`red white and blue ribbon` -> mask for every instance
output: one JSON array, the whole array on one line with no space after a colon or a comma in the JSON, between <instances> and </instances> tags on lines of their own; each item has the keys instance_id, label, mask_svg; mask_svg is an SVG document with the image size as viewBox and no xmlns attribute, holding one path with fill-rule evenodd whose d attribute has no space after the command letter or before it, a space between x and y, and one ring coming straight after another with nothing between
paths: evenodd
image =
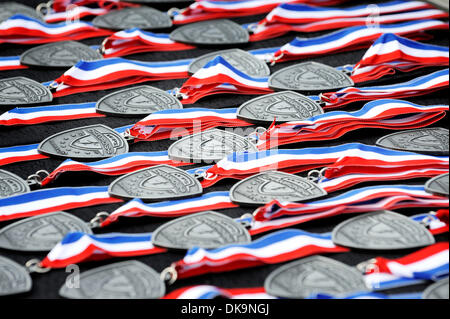
<instances>
[{"instance_id":1,"label":"red white and blue ribbon","mask_svg":"<svg viewBox=\"0 0 450 319\"><path fill-rule=\"evenodd\" d=\"M37 19L22 15L17 14L0 23L0 43L31 44L54 42L68 40L79 40L94 37L99 37L109 35L113 33L112 31L98 28L92 25L91 23L82 21L62 22L55 24L51 24L45 23Z\"/></svg>"},{"instance_id":2,"label":"red white and blue ribbon","mask_svg":"<svg viewBox=\"0 0 450 319\"><path fill-rule=\"evenodd\" d=\"M366 52L361 60L354 66L351 77L355 83L378 79L387 74L393 74L397 70L404 72L408 72L420 68L430 66L449 66L449 48L447 47L425 44L404 38L391 33L385 33L376 40L373 44Z\"/></svg>"},{"instance_id":3,"label":"red white and blue ribbon","mask_svg":"<svg viewBox=\"0 0 450 319\"><path fill-rule=\"evenodd\" d=\"M339 107L357 101L363 101L390 98L402 98L427 94L449 87L449 69L446 69L422 76L406 82L391 85L364 87L348 87L335 92L327 92L320 95L322 101L326 103L326 107L331 108Z\"/></svg>"},{"instance_id":4,"label":"red white and blue ribbon","mask_svg":"<svg viewBox=\"0 0 450 319\"><path fill-rule=\"evenodd\" d=\"M413 253L400 258L391 260L382 257L378 257L368 262L368 266L364 276L367 286L375 290L380 290L422 283L429 281L435 281L448 276L449 272L449 242L440 242L427 247Z\"/></svg>"},{"instance_id":5,"label":"red white and blue ribbon","mask_svg":"<svg viewBox=\"0 0 450 319\"><path fill-rule=\"evenodd\" d=\"M57 211L103 204L123 202L122 200L111 197L108 192L108 187L103 186L99 187L66 187L37 190L0 199L0 221L8 220L38 215Z\"/></svg>"},{"instance_id":6,"label":"red white and blue ribbon","mask_svg":"<svg viewBox=\"0 0 450 319\"><path fill-rule=\"evenodd\" d=\"M347 28L328 34L314 38L297 38L288 44L281 47L279 51L274 54L273 62L278 62L290 60L294 60L328 54L370 47L374 41L384 33L391 33L417 40L426 39L430 37L424 32L430 30L448 30L448 24L438 20L419 20L389 25L371 26L359 26Z\"/></svg>"},{"instance_id":7,"label":"red white and blue ribbon","mask_svg":"<svg viewBox=\"0 0 450 319\"><path fill-rule=\"evenodd\" d=\"M222 288L210 285L197 285L195 286L191 286L178 289L169 293L162 298L165 299L213 299L218 297L222 298L233 299L278 299L266 293L264 287L244 288L234 288L230 289Z\"/></svg>"},{"instance_id":8,"label":"red white and blue ribbon","mask_svg":"<svg viewBox=\"0 0 450 319\"><path fill-rule=\"evenodd\" d=\"M6 70L17 69L23 69L28 68L28 66L22 65L20 61L20 56L6 56L4 57L0 57L0 71Z\"/></svg>"},{"instance_id":9,"label":"red white and blue ribbon","mask_svg":"<svg viewBox=\"0 0 450 319\"><path fill-rule=\"evenodd\" d=\"M425 224L430 232L434 235L441 234L449 231L449 209L440 209L435 212L430 212L428 213L415 215L410 217L415 221Z\"/></svg>"},{"instance_id":10,"label":"red white and blue ribbon","mask_svg":"<svg viewBox=\"0 0 450 319\"><path fill-rule=\"evenodd\" d=\"M350 131L362 128L378 128L398 130L410 129L422 127L429 125L445 117L446 113L449 109L449 105L434 105L424 106L401 100L385 99L376 101L372 101L365 104L360 110L352 112L340 111L332 111L300 121L293 121L271 126L268 130L259 135L257 144L259 149L269 149L281 145L308 141L329 140L338 138Z\"/></svg>"}]
</instances>

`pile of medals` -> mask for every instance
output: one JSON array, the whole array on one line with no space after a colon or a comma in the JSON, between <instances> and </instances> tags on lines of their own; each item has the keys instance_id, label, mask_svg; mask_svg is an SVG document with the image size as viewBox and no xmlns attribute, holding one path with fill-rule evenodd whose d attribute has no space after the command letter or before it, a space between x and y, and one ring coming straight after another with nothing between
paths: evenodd
<instances>
[{"instance_id":1,"label":"pile of medals","mask_svg":"<svg viewBox=\"0 0 450 319\"><path fill-rule=\"evenodd\" d=\"M32 8L15 2L0 3L0 44L21 55L0 57L0 73L15 75L0 78L0 295L30 296L46 283L46 272L57 272L61 281L60 297L71 298L333 298L449 298L449 179L449 131L443 125L448 110L449 62L448 47L429 43L431 39L448 38L448 9L420 1L395 0L360 6L343 0L247 0L243 1L181 0L54 0ZM219 273L234 275L232 288L209 285ZM241 270L252 267L264 277L250 287ZM154 61L152 52L168 51L162 57L193 56L189 59ZM76 282L65 281L67 269L82 269ZM58 101L87 101L95 90L104 94L96 101L63 104ZM33 75L52 76L43 84L32 79ZM244 102L223 108L229 97ZM183 285L183 279L193 277L197 285ZM268 39L281 46L267 48ZM179 83L177 88L167 88L167 83ZM352 64L337 64L352 57ZM79 120L91 124L80 127ZM175 2L183 9L171 8Z\"/></svg>"}]
</instances>

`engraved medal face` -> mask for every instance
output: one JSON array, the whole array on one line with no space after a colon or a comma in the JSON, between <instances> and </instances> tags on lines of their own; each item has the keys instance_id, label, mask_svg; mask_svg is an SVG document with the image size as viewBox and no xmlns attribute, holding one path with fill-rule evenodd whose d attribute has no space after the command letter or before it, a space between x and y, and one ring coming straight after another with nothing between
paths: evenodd
<instances>
[{"instance_id":1,"label":"engraved medal face","mask_svg":"<svg viewBox=\"0 0 450 319\"><path fill-rule=\"evenodd\" d=\"M109 187L109 193L111 196L128 199L139 198L145 201L160 201L165 199L169 199L194 196L202 193L203 190L201 185L197 179L183 170L167 165L159 165L152 167L143 169L123 176L115 180Z\"/></svg>"},{"instance_id":2,"label":"engraved medal face","mask_svg":"<svg viewBox=\"0 0 450 319\"><path fill-rule=\"evenodd\" d=\"M224 215L213 211L194 214L179 218L164 224L155 231L152 236L152 243L156 246L177 249L189 249L195 247L200 247L206 249L212 249L221 247L230 244L240 244L249 243L251 239L250 235L243 225Z\"/></svg>"},{"instance_id":3,"label":"engraved medal face","mask_svg":"<svg viewBox=\"0 0 450 319\"><path fill-rule=\"evenodd\" d=\"M433 236L423 225L404 216L390 211L377 211L379 212L367 213L350 219L341 223L334 228L332 234L332 239L335 244L358 249L381 250L387 250L404 249L421 247L433 244L435 241Z\"/></svg>"},{"instance_id":4,"label":"engraved medal face","mask_svg":"<svg viewBox=\"0 0 450 319\"><path fill-rule=\"evenodd\" d=\"M253 123L271 124L275 119L278 123L282 122L295 121L307 119L313 116L323 114L323 110L318 103L301 94L290 91L284 91L265 95L258 97L246 102L240 106L237 112L237 118Z\"/></svg>"},{"instance_id":5,"label":"engraved medal face","mask_svg":"<svg viewBox=\"0 0 450 319\"><path fill-rule=\"evenodd\" d=\"M134 260L120 262L92 269L80 274L80 284L79 288L70 288L64 284L59 291L59 295L65 298L76 299L155 299L163 297L165 293L165 285L156 271L144 264Z\"/></svg>"},{"instance_id":6,"label":"engraved medal face","mask_svg":"<svg viewBox=\"0 0 450 319\"><path fill-rule=\"evenodd\" d=\"M427 181L425 185L425 190L430 193L449 197L449 174L447 173L448 174L443 174L435 177Z\"/></svg>"},{"instance_id":7,"label":"engraved medal face","mask_svg":"<svg viewBox=\"0 0 450 319\"><path fill-rule=\"evenodd\" d=\"M14 174L4 170L0 170L0 198L4 198L23 193L29 192L30 188L26 181Z\"/></svg>"},{"instance_id":8,"label":"engraved medal face","mask_svg":"<svg viewBox=\"0 0 450 319\"><path fill-rule=\"evenodd\" d=\"M0 3L0 23L4 22L6 20L12 16L18 14L26 15L26 16L40 20L42 20L42 16L41 15L37 13L35 9L15 2L3 2L5 3Z\"/></svg>"},{"instance_id":9,"label":"engraved medal face","mask_svg":"<svg viewBox=\"0 0 450 319\"><path fill-rule=\"evenodd\" d=\"M437 155L449 155L449 130L442 128L424 128L422 129L418 129L398 132L382 137L376 141L376 145L387 148L398 150L414 152Z\"/></svg>"},{"instance_id":10,"label":"engraved medal face","mask_svg":"<svg viewBox=\"0 0 450 319\"><path fill-rule=\"evenodd\" d=\"M258 151L255 145L245 138L233 133L217 129L209 130L185 137L173 143L168 149L169 159L187 162L198 163L202 162L207 163L211 163L217 161L234 152L246 151L253 152Z\"/></svg>"},{"instance_id":11,"label":"engraved medal face","mask_svg":"<svg viewBox=\"0 0 450 319\"><path fill-rule=\"evenodd\" d=\"M268 77L270 74L270 70L266 63L258 59L253 55L245 51L238 49L231 49L227 50L218 51L201 56L197 58L189 65L188 71L191 75L196 72L217 56L221 56L234 67L244 73L249 75L253 77Z\"/></svg>"},{"instance_id":12,"label":"engraved medal face","mask_svg":"<svg viewBox=\"0 0 450 319\"><path fill-rule=\"evenodd\" d=\"M426 288L422 295L422 299L449 299L449 279L447 276L447 278L440 280Z\"/></svg>"},{"instance_id":13,"label":"engraved medal face","mask_svg":"<svg viewBox=\"0 0 450 319\"><path fill-rule=\"evenodd\" d=\"M70 214L63 212L57 212L49 214L27 218L0 229L0 248L21 251L49 251L70 232L84 232L90 234L91 230L84 221Z\"/></svg>"},{"instance_id":14,"label":"engraved medal face","mask_svg":"<svg viewBox=\"0 0 450 319\"><path fill-rule=\"evenodd\" d=\"M53 98L52 94L48 88L37 82L33 80L23 77L14 77L12 78L0 79L0 105L12 105L33 104L51 102Z\"/></svg>"},{"instance_id":15,"label":"engraved medal face","mask_svg":"<svg viewBox=\"0 0 450 319\"><path fill-rule=\"evenodd\" d=\"M315 183L307 179L291 174L275 171L268 171L247 178L235 184L230 191L230 199L237 204L250 205L263 205L275 199L285 201L293 202L309 200L326 195L328 193Z\"/></svg>"},{"instance_id":16,"label":"engraved medal face","mask_svg":"<svg viewBox=\"0 0 450 319\"><path fill-rule=\"evenodd\" d=\"M17 263L11 260L4 257L0 256L0 296L12 295L26 292L30 291L32 287L32 281L26 269Z\"/></svg>"},{"instance_id":17,"label":"engraved medal face","mask_svg":"<svg viewBox=\"0 0 450 319\"><path fill-rule=\"evenodd\" d=\"M185 25L176 29L170 33L170 39L174 41L184 43L196 45L236 45L246 43L249 41L249 35L247 30L246 30L238 24L230 20L220 19L216 20L212 20L199 22Z\"/></svg>"},{"instance_id":18,"label":"engraved medal face","mask_svg":"<svg viewBox=\"0 0 450 319\"><path fill-rule=\"evenodd\" d=\"M82 43L71 41L63 41L61 42L51 43L35 47L28 50L23 53L20 58L20 63L24 65L50 67L70 67L82 60L87 61L98 60L103 58L101 54Z\"/></svg>"},{"instance_id":19,"label":"engraved medal face","mask_svg":"<svg viewBox=\"0 0 450 319\"><path fill-rule=\"evenodd\" d=\"M122 136L112 129L103 125L98 124L94 125L77 128L58 133L47 138L38 146L38 152L45 155L72 159L77 160L93 160L107 158L128 152L128 143Z\"/></svg>"},{"instance_id":20,"label":"engraved medal face","mask_svg":"<svg viewBox=\"0 0 450 319\"><path fill-rule=\"evenodd\" d=\"M364 282L364 278L356 268L348 266L342 263L326 257L318 256L312 256L290 263L279 268L274 271L266 278L264 286L267 293L273 296L285 298L306 298L312 295L320 293L324 293L336 296L344 296L349 294L368 290Z\"/></svg>"},{"instance_id":21,"label":"engraved medal face","mask_svg":"<svg viewBox=\"0 0 450 319\"><path fill-rule=\"evenodd\" d=\"M118 10L113 10L106 14L95 17L92 22L96 27L100 28L118 30L122 30L134 28L149 30L167 28L172 27L172 21L168 14L149 7L141 6L143 7L131 7Z\"/></svg>"},{"instance_id":22,"label":"engraved medal face","mask_svg":"<svg viewBox=\"0 0 450 319\"><path fill-rule=\"evenodd\" d=\"M280 70L272 74L269 79L269 87L275 90L291 90L299 92L311 93L314 92L324 92L343 88L353 86L353 80L344 73L335 69L335 68L316 62L303 62Z\"/></svg>"},{"instance_id":23,"label":"engraved medal face","mask_svg":"<svg viewBox=\"0 0 450 319\"><path fill-rule=\"evenodd\" d=\"M183 107L180 101L176 98L168 93L153 87L144 85L136 87L129 88L112 93L100 99L96 104L96 112L118 116L126 116L147 115L159 111L169 109L182 109Z\"/></svg>"}]
</instances>

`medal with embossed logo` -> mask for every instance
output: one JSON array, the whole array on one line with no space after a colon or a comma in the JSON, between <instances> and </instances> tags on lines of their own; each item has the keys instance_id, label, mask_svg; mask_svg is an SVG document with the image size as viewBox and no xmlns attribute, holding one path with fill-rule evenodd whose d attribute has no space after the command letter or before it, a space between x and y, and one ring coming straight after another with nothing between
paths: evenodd
<instances>
[{"instance_id":1,"label":"medal with embossed logo","mask_svg":"<svg viewBox=\"0 0 450 319\"><path fill-rule=\"evenodd\" d=\"M279 123L300 120L304 120L324 113L319 102L314 101L303 95L292 91L284 91L265 95L253 99L242 104L237 111L237 118L253 123L261 123L266 124L273 123L274 120Z\"/></svg>"},{"instance_id":2,"label":"medal with embossed logo","mask_svg":"<svg viewBox=\"0 0 450 319\"><path fill-rule=\"evenodd\" d=\"M172 27L172 21L169 16L170 15L149 7L142 6L138 7L132 7L111 11L106 14L95 17L92 22L95 26L99 28L119 30L137 28L150 30L168 28Z\"/></svg>"},{"instance_id":3,"label":"medal with embossed logo","mask_svg":"<svg viewBox=\"0 0 450 319\"><path fill-rule=\"evenodd\" d=\"M91 160L108 158L120 154L127 153L129 148L128 143L124 137L109 127L99 124L73 129L58 133L47 138L38 145L38 152L45 155L49 156L85 160Z\"/></svg>"},{"instance_id":4,"label":"medal with embossed logo","mask_svg":"<svg viewBox=\"0 0 450 319\"><path fill-rule=\"evenodd\" d=\"M64 212L57 212L28 218L12 224L0 229L0 248L19 251L49 251L62 239L70 232L81 231L90 234L91 230L87 223L72 215Z\"/></svg>"},{"instance_id":5,"label":"medal with embossed logo","mask_svg":"<svg viewBox=\"0 0 450 319\"><path fill-rule=\"evenodd\" d=\"M51 102L53 98L52 94L48 88L41 84L33 80L23 77L14 77L12 78L0 79L0 105L9 105L32 104Z\"/></svg>"},{"instance_id":6,"label":"medal with embossed logo","mask_svg":"<svg viewBox=\"0 0 450 319\"><path fill-rule=\"evenodd\" d=\"M2 2L4 3L0 3L0 23L1 23L8 19L8 18L17 14L19 14L34 18L42 21L42 15L41 15L34 9L28 6L26 6L22 4L14 2Z\"/></svg>"},{"instance_id":7,"label":"medal with embossed logo","mask_svg":"<svg viewBox=\"0 0 450 319\"><path fill-rule=\"evenodd\" d=\"M10 295L24 293L30 291L32 287L32 281L30 276L25 268L13 261L7 258L0 256L0 296Z\"/></svg>"},{"instance_id":8,"label":"medal with embossed logo","mask_svg":"<svg viewBox=\"0 0 450 319\"><path fill-rule=\"evenodd\" d=\"M415 248L430 245L435 242L434 238L430 232L425 226L402 215L389 211L379 211L355 217L343 222L335 227L332 234L333 242L342 246L360 249L377 250L389 250Z\"/></svg>"},{"instance_id":9,"label":"medal with embossed logo","mask_svg":"<svg viewBox=\"0 0 450 319\"><path fill-rule=\"evenodd\" d=\"M29 184L24 180L18 176L14 174L4 170L0 169L0 198L4 198L12 196L18 194L29 192L30 190Z\"/></svg>"},{"instance_id":10,"label":"medal with embossed logo","mask_svg":"<svg viewBox=\"0 0 450 319\"><path fill-rule=\"evenodd\" d=\"M376 145L392 149L410 151L429 154L440 155L449 155L449 130L442 128L423 128L419 129L398 132L382 137L376 141Z\"/></svg>"},{"instance_id":11,"label":"medal with embossed logo","mask_svg":"<svg viewBox=\"0 0 450 319\"><path fill-rule=\"evenodd\" d=\"M435 177L427 181L425 185L425 190L430 193L448 197L449 195L449 174L447 173L448 174L443 174Z\"/></svg>"},{"instance_id":12,"label":"medal with embossed logo","mask_svg":"<svg viewBox=\"0 0 450 319\"><path fill-rule=\"evenodd\" d=\"M167 165L159 165L143 169L123 176L117 179L110 185L108 190L111 196L128 199L137 198L147 201L159 201L163 199L185 197L189 197L201 194L203 190L201 185L197 179L183 170Z\"/></svg>"},{"instance_id":13,"label":"medal with embossed logo","mask_svg":"<svg viewBox=\"0 0 450 319\"><path fill-rule=\"evenodd\" d=\"M221 130L216 129L213 129L191 135L183 138L175 142L169 147L168 152L171 159L185 162L200 163L198 162L210 163L220 160L231 153L244 151L253 152L257 151L256 146L248 139L236 134Z\"/></svg>"},{"instance_id":14,"label":"medal with embossed logo","mask_svg":"<svg viewBox=\"0 0 450 319\"><path fill-rule=\"evenodd\" d=\"M352 293L367 291L369 290L365 284L364 279L360 272L356 269L333 259L321 256L313 256L290 263L279 268L272 272L266 279L264 285L266 292L271 295L284 298L307 298L318 294L323 293L338 297L348 295Z\"/></svg>"},{"instance_id":15,"label":"medal with embossed logo","mask_svg":"<svg viewBox=\"0 0 450 319\"><path fill-rule=\"evenodd\" d=\"M249 243L251 239L250 235L246 228L240 223L222 214L211 211L194 214L179 218L164 224L154 231L152 237L152 243L156 246L174 249L190 249L194 247L199 247L209 249L221 247L230 244L236 244Z\"/></svg>"},{"instance_id":16,"label":"medal with embossed logo","mask_svg":"<svg viewBox=\"0 0 450 319\"><path fill-rule=\"evenodd\" d=\"M24 52L20 57L20 63L24 65L42 67L55 67L59 68L66 67L71 67L81 60L86 61L98 60L103 58L102 55L88 46L79 42L71 41L62 41L43 45L32 48Z\"/></svg>"},{"instance_id":17,"label":"medal with embossed logo","mask_svg":"<svg viewBox=\"0 0 450 319\"><path fill-rule=\"evenodd\" d=\"M449 279L447 276L447 278L440 280L426 288L422 295L423 300L424 299L449 299Z\"/></svg>"},{"instance_id":18,"label":"medal with embossed logo","mask_svg":"<svg viewBox=\"0 0 450 319\"><path fill-rule=\"evenodd\" d=\"M307 93L319 93L343 88L351 86L354 84L351 78L343 72L339 71L332 67L316 62L305 62L284 68L272 74L269 78L269 87L275 90L289 90Z\"/></svg>"}]
</instances>

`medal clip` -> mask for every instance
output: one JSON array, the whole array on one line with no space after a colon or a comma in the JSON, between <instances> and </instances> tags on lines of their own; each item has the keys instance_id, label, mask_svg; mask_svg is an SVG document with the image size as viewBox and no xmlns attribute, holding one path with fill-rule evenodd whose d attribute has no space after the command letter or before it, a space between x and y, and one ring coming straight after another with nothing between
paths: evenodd
<instances>
[{"instance_id":1,"label":"medal clip","mask_svg":"<svg viewBox=\"0 0 450 319\"><path fill-rule=\"evenodd\" d=\"M26 181L29 186L36 185L42 186L42 181L50 175L50 174L48 171L44 170L40 170L33 174L27 177Z\"/></svg>"},{"instance_id":2,"label":"medal clip","mask_svg":"<svg viewBox=\"0 0 450 319\"><path fill-rule=\"evenodd\" d=\"M124 139L128 142L134 141L135 140L135 136L132 135L130 129L125 130L122 134L121 134Z\"/></svg>"},{"instance_id":3,"label":"medal clip","mask_svg":"<svg viewBox=\"0 0 450 319\"><path fill-rule=\"evenodd\" d=\"M106 50L105 46L108 40L108 38L105 38L102 42L98 49L97 49L99 53L103 56L105 54Z\"/></svg>"},{"instance_id":4,"label":"medal clip","mask_svg":"<svg viewBox=\"0 0 450 319\"><path fill-rule=\"evenodd\" d=\"M372 270L374 270L378 269L378 266L376 264L376 260L377 259L373 258L366 261L360 263L356 265L356 267L360 272L364 274Z\"/></svg>"},{"instance_id":5,"label":"medal clip","mask_svg":"<svg viewBox=\"0 0 450 319\"><path fill-rule=\"evenodd\" d=\"M37 13L43 15L41 16L46 16L47 14L51 12L51 8L53 5L54 1L52 0L49 1L45 3L41 3L38 5L37 5L36 9L35 9Z\"/></svg>"},{"instance_id":6,"label":"medal clip","mask_svg":"<svg viewBox=\"0 0 450 319\"><path fill-rule=\"evenodd\" d=\"M50 268L42 267L41 265L41 261L38 259L32 259L28 261L27 261L25 265L25 267L29 273L46 273L50 271L52 269Z\"/></svg>"},{"instance_id":7,"label":"medal clip","mask_svg":"<svg viewBox=\"0 0 450 319\"><path fill-rule=\"evenodd\" d=\"M353 68L354 66L350 64L345 64L347 65L342 66L342 72L349 76L351 76L352 72L353 72Z\"/></svg>"},{"instance_id":8,"label":"medal clip","mask_svg":"<svg viewBox=\"0 0 450 319\"><path fill-rule=\"evenodd\" d=\"M184 12L184 9L180 9L175 7L170 8L167 12L167 13L172 20L175 16L180 14Z\"/></svg>"},{"instance_id":9,"label":"medal clip","mask_svg":"<svg viewBox=\"0 0 450 319\"><path fill-rule=\"evenodd\" d=\"M180 88L175 88L171 90L170 93L171 94L177 98L177 99L182 100L189 98L189 96L185 94L180 92Z\"/></svg>"},{"instance_id":10,"label":"medal clip","mask_svg":"<svg viewBox=\"0 0 450 319\"><path fill-rule=\"evenodd\" d=\"M328 168L329 167L325 167L320 170L312 170L308 172L307 177L309 180L318 183L320 182L325 178L324 173Z\"/></svg>"},{"instance_id":11,"label":"medal clip","mask_svg":"<svg viewBox=\"0 0 450 319\"><path fill-rule=\"evenodd\" d=\"M273 55L269 62L270 62L270 66L274 66L278 60L280 60L284 55L284 53L281 53L281 54L277 56Z\"/></svg>"},{"instance_id":12,"label":"medal clip","mask_svg":"<svg viewBox=\"0 0 450 319\"><path fill-rule=\"evenodd\" d=\"M172 265L166 268L161 272L160 277L163 282L167 282L170 285L174 283L177 279L178 278L178 274L175 267L175 264L172 264Z\"/></svg>"},{"instance_id":13,"label":"medal clip","mask_svg":"<svg viewBox=\"0 0 450 319\"><path fill-rule=\"evenodd\" d=\"M435 219L436 213L435 211L430 211L427 216L423 218L420 222L424 227L429 228L430 225L433 220Z\"/></svg>"},{"instance_id":14,"label":"medal clip","mask_svg":"<svg viewBox=\"0 0 450 319\"><path fill-rule=\"evenodd\" d=\"M108 218L110 214L107 212L100 212L96 214L94 218L93 218L87 223L90 228L97 228L101 227L102 223Z\"/></svg>"},{"instance_id":15,"label":"medal clip","mask_svg":"<svg viewBox=\"0 0 450 319\"><path fill-rule=\"evenodd\" d=\"M208 180L213 180L215 179L215 175L213 174L208 174L206 169L200 168L194 172L194 177L198 179L203 178L201 179Z\"/></svg>"},{"instance_id":16,"label":"medal clip","mask_svg":"<svg viewBox=\"0 0 450 319\"><path fill-rule=\"evenodd\" d=\"M259 26L259 23L255 22L256 23L251 23L248 25L247 26L247 31L250 33L248 34L252 34L256 33L257 30ZM264 22L263 26L265 24Z\"/></svg>"},{"instance_id":17,"label":"medal clip","mask_svg":"<svg viewBox=\"0 0 450 319\"><path fill-rule=\"evenodd\" d=\"M242 224L245 228L250 229L251 229L253 225L255 220L254 219L254 214L247 213L243 215L238 220L240 224Z\"/></svg>"}]
</instances>

